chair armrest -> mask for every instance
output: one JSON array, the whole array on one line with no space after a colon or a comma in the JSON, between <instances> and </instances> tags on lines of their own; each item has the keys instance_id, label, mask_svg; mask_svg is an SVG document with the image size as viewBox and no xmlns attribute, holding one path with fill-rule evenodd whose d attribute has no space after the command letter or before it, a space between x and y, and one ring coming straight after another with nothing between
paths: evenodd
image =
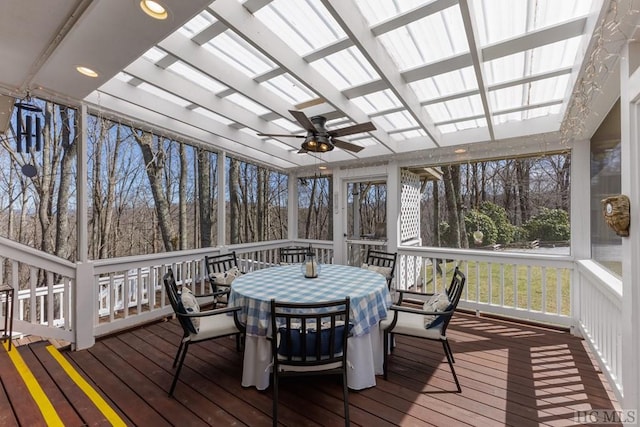
<instances>
[{"instance_id":1,"label":"chair armrest","mask_svg":"<svg viewBox=\"0 0 640 427\"><path fill-rule=\"evenodd\" d=\"M408 295L410 297L406 300L413 301L425 302L428 298L434 295L433 293L424 293L406 290L396 290L400 296L396 305L400 305L405 299L405 295Z\"/></svg>"},{"instance_id":2,"label":"chair armrest","mask_svg":"<svg viewBox=\"0 0 640 427\"><path fill-rule=\"evenodd\" d=\"M390 307L390 310L393 310L397 312L404 312L413 314L426 315L434 315L438 316L447 315L453 314L454 310L442 311L436 311L438 312L431 311L427 311L420 309L413 308L402 306L394 305Z\"/></svg>"}]
</instances>

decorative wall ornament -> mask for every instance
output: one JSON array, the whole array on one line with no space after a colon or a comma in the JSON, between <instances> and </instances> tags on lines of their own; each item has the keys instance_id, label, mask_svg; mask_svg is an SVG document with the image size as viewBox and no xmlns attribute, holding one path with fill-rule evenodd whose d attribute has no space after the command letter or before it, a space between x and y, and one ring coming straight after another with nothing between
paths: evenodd
<instances>
[{"instance_id":1,"label":"decorative wall ornament","mask_svg":"<svg viewBox=\"0 0 640 427\"><path fill-rule=\"evenodd\" d=\"M606 223L615 231L618 236L626 237L629 236L630 214L630 205L629 198L624 195L617 195L615 196L611 196L606 198L601 201L603 206L603 215Z\"/></svg>"}]
</instances>

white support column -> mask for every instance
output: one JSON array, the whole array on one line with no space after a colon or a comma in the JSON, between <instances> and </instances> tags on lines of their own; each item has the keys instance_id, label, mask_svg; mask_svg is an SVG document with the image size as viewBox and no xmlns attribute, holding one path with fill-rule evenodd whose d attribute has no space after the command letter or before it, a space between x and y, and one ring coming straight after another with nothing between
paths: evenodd
<instances>
[{"instance_id":1,"label":"white support column","mask_svg":"<svg viewBox=\"0 0 640 427\"><path fill-rule=\"evenodd\" d=\"M623 409L633 409L640 410L640 366L637 361L640 350L640 263L640 202L640 146L638 142L640 137L640 73L636 67L640 60L640 43L630 43L623 51L621 58L621 151L622 193L629 197L631 215L630 236L622 239L622 276L623 280L622 337L622 370L624 374L622 379L624 398L622 403Z\"/></svg>"},{"instance_id":2,"label":"white support column","mask_svg":"<svg viewBox=\"0 0 640 427\"><path fill-rule=\"evenodd\" d=\"M391 162L388 166L387 189L387 250L390 252L396 252L399 245L400 222L401 212L401 185L400 168L396 162Z\"/></svg>"},{"instance_id":3,"label":"white support column","mask_svg":"<svg viewBox=\"0 0 640 427\"><path fill-rule=\"evenodd\" d=\"M75 349L79 350L92 347L95 343L94 326L94 322L97 317L98 302L96 285L94 277L94 269L92 261L86 262L78 262L76 267L75 290L75 297L72 306L74 309L73 316L75 336Z\"/></svg>"},{"instance_id":4,"label":"white support column","mask_svg":"<svg viewBox=\"0 0 640 427\"><path fill-rule=\"evenodd\" d=\"M590 140L575 141L571 154L571 198L570 203L571 209L570 214L571 234L571 254L575 260L591 259L591 245L590 216L584 213L590 212ZM575 323L580 319L580 286L578 274L573 274L571 289L572 315ZM577 334L578 328L573 327L571 331Z\"/></svg>"},{"instance_id":5,"label":"white support column","mask_svg":"<svg viewBox=\"0 0 640 427\"><path fill-rule=\"evenodd\" d=\"M343 174L341 170L337 169L333 173L333 194L330 196L333 197L333 237L334 263L339 264L346 264L346 247L345 243L346 235L346 184L343 178Z\"/></svg>"},{"instance_id":6,"label":"white support column","mask_svg":"<svg viewBox=\"0 0 640 427\"><path fill-rule=\"evenodd\" d=\"M294 174L289 174L288 181L288 196L287 215L288 219L287 236L288 240L294 240L298 238L298 203L299 199L298 188L298 176Z\"/></svg>"},{"instance_id":7,"label":"white support column","mask_svg":"<svg viewBox=\"0 0 640 427\"><path fill-rule=\"evenodd\" d=\"M226 152L222 151L218 153L217 160L217 196L218 200L217 207L217 241L216 246L221 247L226 244L225 238L226 234L226 201L225 197L226 179L225 169L226 161Z\"/></svg>"},{"instance_id":8,"label":"white support column","mask_svg":"<svg viewBox=\"0 0 640 427\"><path fill-rule=\"evenodd\" d=\"M88 261L88 162L88 144L87 127L88 113L86 104L80 105L78 121L80 134L77 140L78 145L77 150L77 173L76 184L77 198L76 202L77 206L77 259L82 262Z\"/></svg>"}]
</instances>

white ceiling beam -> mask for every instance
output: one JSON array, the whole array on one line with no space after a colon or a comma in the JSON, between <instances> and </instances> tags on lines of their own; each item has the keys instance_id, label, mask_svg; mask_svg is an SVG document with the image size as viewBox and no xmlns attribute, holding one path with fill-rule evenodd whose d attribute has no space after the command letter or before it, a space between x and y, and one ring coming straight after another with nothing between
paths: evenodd
<instances>
[{"instance_id":1,"label":"white ceiling beam","mask_svg":"<svg viewBox=\"0 0 640 427\"><path fill-rule=\"evenodd\" d=\"M483 59L477 33L477 26L473 13L467 0L460 0L459 5L472 60L474 72L476 78L478 91L483 109L488 131L491 141L495 139L491 109L491 105L489 101L488 90L483 71Z\"/></svg>"},{"instance_id":2,"label":"white ceiling beam","mask_svg":"<svg viewBox=\"0 0 640 427\"><path fill-rule=\"evenodd\" d=\"M426 17L442 11L459 3L458 0L436 0L413 9L376 24L371 27L371 32L376 36L389 32L417 21Z\"/></svg>"},{"instance_id":3,"label":"white ceiling beam","mask_svg":"<svg viewBox=\"0 0 640 427\"><path fill-rule=\"evenodd\" d=\"M528 34L493 44L482 48L481 55L484 61L491 61L506 56L526 50L531 49L579 35L583 34L586 18L580 18L576 20L543 29ZM413 82L474 65L470 53L462 53L443 60L406 70L401 73L406 82Z\"/></svg>"},{"instance_id":4,"label":"white ceiling beam","mask_svg":"<svg viewBox=\"0 0 640 427\"><path fill-rule=\"evenodd\" d=\"M194 127L201 129L228 140L233 144L240 144L268 155L274 155L293 164L299 163L300 158L293 153L266 143L260 139L249 134L235 129L195 112L187 109L147 92L131 86L126 83L116 80L112 80L102 86L99 91L124 100L162 115L182 122ZM228 144L223 148L228 149Z\"/></svg>"},{"instance_id":5,"label":"white ceiling beam","mask_svg":"<svg viewBox=\"0 0 640 427\"><path fill-rule=\"evenodd\" d=\"M378 73L386 85L397 97L417 123L426 133L428 137L434 145L438 146L439 131L435 127L431 118L421 106L414 91L406 84L398 70L397 66L389 54L382 46L366 25L366 20L354 3L337 0L322 0L323 4L372 66ZM425 148L429 148L428 140L426 141Z\"/></svg>"},{"instance_id":6,"label":"white ceiling beam","mask_svg":"<svg viewBox=\"0 0 640 427\"><path fill-rule=\"evenodd\" d=\"M303 82L319 96L357 123L369 121L368 116L340 93L330 81L306 62L269 28L257 19L245 9L235 0L217 0L206 9L219 20L223 22L238 35L301 82ZM379 130L370 132L388 151L394 152L398 144L386 132Z\"/></svg>"},{"instance_id":7,"label":"white ceiling beam","mask_svg":"<svg viewBox=\"0 0 640 427\"><path fill-rule=\"evenodd\" d=\"M527 34L486 46L482 50L482 55L485 61L489 61L539 47L556 42L564 40L584 34L587 17L582 17L575 20L540 29Z\"/></svg>"},{"instance_id":8,"label":"white ceiling beam","mask_svg":"<svg viewBox=\"0 0 640 427\"><path fill-rule=\"evenodd\" d=\"M212 151L225 151L234 155L239 158L266 165L272 168L286 170L296 166L296 164L233 142L213 134L205 129L193 126L182 121L148 109L143 106L132 104L128 100L99 91L95 91L85 99L91 111L98 116L108 118L119 123L123 123L149 131L154 131L180 141L194 143Z\"/></svg>"},{"instance_id":9,"label":"white ceiling beam","mask_svg":"<svg viewBox=\"0 0 640 427\"><path fill-rule=\"evenodd\" d=\"M212 39L226 31L227 27L222 23L218 21L209 26L204 29L199 33L192 38L192 41L200 45L202 45L206 43Z\"/></svg>"},{"instance_id":10,"label":"white ceiling beam","mask_svg":"<svg viewBox=\"0 0 640 427\"><path fill-rule=\"evenodd\" d=\"M348 37L339 40L335 42L316 50L302 57L304 60L309 63L319 60L336 53L349 48L353 46L353 41Z\"/></svg>"},{"instance_id":11,"label":"white ceiling beam","mask_svg":"<svg viewBox=\"0 0 640 427\"><path fill-rule=\"evenodd\" d=\"M144 58L140 58L125 69L125 72L150 84L184 99L196 105L227 118L232 121L261 133L268 133L283 134L290 133L285 129L266 121L259 117L254 113L228 100L211 94L198 85L183 77L169 71L164 71ZM275 138L294 149L299 149L300 145L297 139L291 138Z\"/></svg>"},{"instance_id":12,"label":"white ceiling beam","mask_svg":"<svg viewBox=\"0 0 640 427\"><path fill-rule=\"evenodd\" d=\"M293 107L284 101L268 89L248 78L231 66L227 66L204 48L193 42L186 36L176 32L158 44L160 48L173 55L180 57L182 61L239 93L243 94L257 103L277 113L282 117L292 120L288 110Z\"/></svg>"}]
</instances>

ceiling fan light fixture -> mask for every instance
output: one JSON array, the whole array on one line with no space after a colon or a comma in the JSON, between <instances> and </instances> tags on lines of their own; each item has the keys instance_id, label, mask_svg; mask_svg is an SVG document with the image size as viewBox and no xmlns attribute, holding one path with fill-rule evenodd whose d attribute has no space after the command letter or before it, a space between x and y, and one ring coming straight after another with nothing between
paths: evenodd
<instances>
[{"instance_id":1,"label":"ceiling fan light fixture","mask_svg":"<svg viewBox=\"0 0 640 427\"><path fill-rule=\"evenodd\" d=\"M324 152L331 151L334 147L327 137L322 135L308 135L305 139L301 146L303 150L314 152Z\"/></svg>"}]
</instances>

